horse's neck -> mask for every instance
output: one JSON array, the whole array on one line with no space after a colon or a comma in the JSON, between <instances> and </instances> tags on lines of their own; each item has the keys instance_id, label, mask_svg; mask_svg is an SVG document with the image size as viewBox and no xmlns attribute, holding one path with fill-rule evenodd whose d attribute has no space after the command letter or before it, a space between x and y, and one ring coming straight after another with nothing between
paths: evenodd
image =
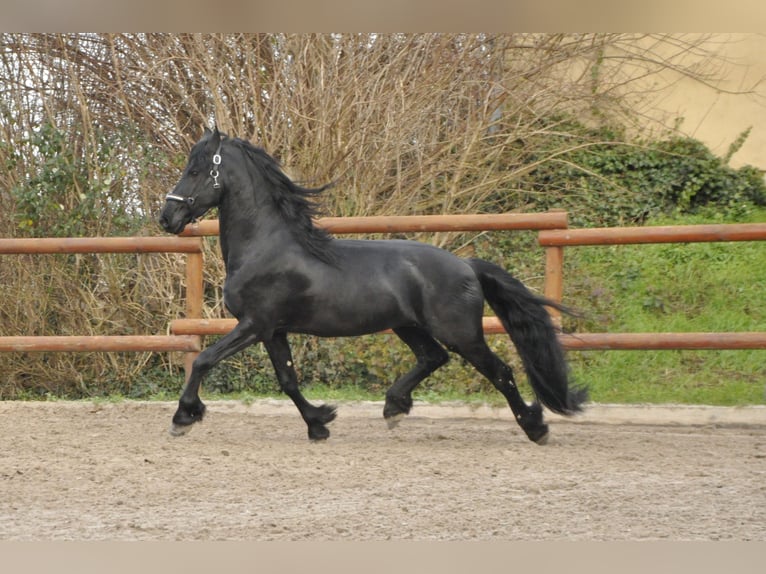
<instances>
[{"instance_id":1,"label":"horse's neck","mask_svg":"<svg viewBox=\"0 0 766 574\"><path fill-rule=\"evenodd\" d=\"M255 210L239 208L235 205L222 205L219 210L220 232L220 245L227 272L231 272L239 267L244 259L252 259L258 256L271 257L283 250L294 240L287 227L281 224L280 217L273 212L273 207L261 207Z\"/></svg>"}]
</instances>

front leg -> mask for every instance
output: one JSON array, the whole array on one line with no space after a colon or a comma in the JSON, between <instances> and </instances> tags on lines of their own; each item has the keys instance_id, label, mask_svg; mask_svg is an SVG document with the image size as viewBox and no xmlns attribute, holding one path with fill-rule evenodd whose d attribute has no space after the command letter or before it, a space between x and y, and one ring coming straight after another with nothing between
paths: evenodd
<instances>
[{"instance_id":1,"label":"front leg","mask_svg":"<svg viewBox=\"0 0 766 574\"><path fill-rule=\"evenodd\" d=\"M259 340L258 332L249 321L240 321L234 329L214 344L206 349L194 360L190 377L180 398L178 408L173 417L170 432L173 436L180 436L188 432L193 424L202 420L204 416L206 408L199 396L200 385L205 376L216 364L255 343Z\"/></svg>"},{"instance_id":2,"label":"front leg","mask_svg":"<svg viewBox=\"0 0 766 574\"><path fill-rule=\"evenodd\" d=\"M309 440L325 440L331 434L325 425L336 419L336 408L328 405L315 406L308 402L300 392L295 368L286 334L277 332L270 340L265 340L264 344L276 373L281 388L293 401L307 425Z\"/></svg>"}]
</instances>

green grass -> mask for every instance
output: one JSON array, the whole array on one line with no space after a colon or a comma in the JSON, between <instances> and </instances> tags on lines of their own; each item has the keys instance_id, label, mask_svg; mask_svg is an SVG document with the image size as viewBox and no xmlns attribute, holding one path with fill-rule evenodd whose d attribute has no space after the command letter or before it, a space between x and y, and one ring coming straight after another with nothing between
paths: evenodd
<instances>
[{"instance_id":1,"label":"green grass","mask_svg":"<svg viewBox=\"0 0 766 574\"><path fill-rule=\"evenodd\" d=\"M712 243L582 247L568 248L566 253L565 296L568 302L587 313L587 317L567 326L575 331L644 332L667 332L766 331L766 242L726 242ZM714 351L601 351L571 352L569 356L575 377L589 385L593 401L600 402L663 402L738 405L766 403L766 350ZM710 218L696 216L657 221L652 224L710 223ZM766 221L766 210L755 210L747 221Z\"/></svg>"}]
</instances>

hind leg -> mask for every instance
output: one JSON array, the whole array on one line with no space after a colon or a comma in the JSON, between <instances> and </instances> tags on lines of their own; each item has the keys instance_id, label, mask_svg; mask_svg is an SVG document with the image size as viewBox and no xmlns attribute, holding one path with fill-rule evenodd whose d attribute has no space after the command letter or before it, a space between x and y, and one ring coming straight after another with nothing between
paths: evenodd
<instances>
[{"instance_id":1,"label":"hind leg","mask_svg":"<svg viewBox=\"0 0 766 574\"><path fill-rule=\"evenodd\" d=\"M405 327L393 329L397 335L412 351L417 359L417 364L409 371L396 380L394 384L387 390L383 415L388 424L389 428L395 427L400 421L402 417L409 413L413 403L411 393L420 382L448 361L449 356L442 346L424 330L416 327Z\"/></svg>"},{"instance_id":2,"label":"hind leg","mask_svg":"<svg viewBox=\"0 0 766 574\"><path fill-rule=\"evenodd\" d=\"M293 401L307 425L309 439L317 441L327 439L330 433L326 425L336 418L336 409L328 405L315 406L305 399L300 391L289 344L285 334L275 334L270 341L264 341L264 344L276 373L281 388Z\"/></svg>"},{"instance_id":3,"label":"hind leg","mask_svg":"<svg viewBox=\"0 0 766 574\"><path fill-rule=\"evenodd\" d=\"M482 337L469 345L454 348L456 351L468 361L498 389L505 397L512 411L517 422L525 432L530 440L541 445L546 443L548 439L548 426L544 423L541 405L536 402L531 405L527 405L520 393L515 382L511 368L490 350Z\"/></svg>"}]
</instances>

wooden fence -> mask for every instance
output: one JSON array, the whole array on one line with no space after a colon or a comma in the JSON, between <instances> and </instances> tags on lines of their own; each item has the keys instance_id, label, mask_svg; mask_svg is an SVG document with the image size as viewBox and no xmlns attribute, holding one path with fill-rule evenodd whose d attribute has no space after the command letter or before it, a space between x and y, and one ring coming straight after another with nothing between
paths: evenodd
<instances>
[{"instance_id":1,"label":"wooden fence","mask_svg":"<svg viewBox=\"0 0 766 574\"><path fill-rule=\"evenodd\" d=\"M336 235L341 234L411 232L423 232L509 230L528 230L537 231L567 228L568 214L563 211L552 211L536 214L519 214L515 213L495 214L412 216L377 216L336 218L332 217L317 219L317 225ZM236 319L202 319L197 315L189 317L182 319L177 319L171 322L171 330L174 334L221 335L228 333L236 324ZM549 263L546 267L545 286L545 295L560 302L563 290L561 268ZM218 234L218 220L205 220L196 224L188 226L182 236L188 237L213 236ZM494 317L484 317L484 328L486 333L500 333L504 331L499 321ZM559 252L559 248L553 247L545 250ZM194 281L201 281L201 276Z\"/></svg>"},{"instance_id":2,"label":"wooden fence","mask_svg":"<svg viewBox=\"0 0 766 574\"><path fill-rule=\"evenodd\" d=\"M206 319L202 317L204 265L201 236L218 235L218 221L207 220L188 226L181 237L76 238L0 239L0 254L61 253L142 253L174 252L186 254L186 318L171 320L170 335L93 336L0 336L0 352L60 351L65 352L94 351L181 351L186 353L185 366L188 375L193 360L201 349L201 336L224 334L233 328L235 319ZM564 248L577 246L718 241L766 241L766 224L739 224L587 229L567 229L567 212L552 211L538 214L508 214L327 218L317 220L318 225L335 234L411 232L512 230L536 230L546 253L544 295L555 301L562 301ZM572 350L599 349L766 349L766 332L741 332L737 333L585 333L560 335L563 345ZM496 317L484 317L484 328L488 334L505 332ZM560 316L552 309L553 320L560 323Z\"/></svg>"},{"instance_id":3,"label":"wooden fence","mask_svg":"<svg viewBox=\"0 0 766 574\"><path fill-rule=\"evenodd\" d=\"M730 224L580 229L548 230L539 232L539 243L549 252L554 249L560 250L556 256L547 258L559 267L559 273L563 275L563 250L565 246L592 246L638 244L679 243L726 241L766 241L766 223L751 224ZM766 332L690 333L586 333L562 335L562 342L567 349L634 350L690 349L766 349Z\"/></svg>"},{"instance_id":4,"label":"wooden fence","mask_svg":"<svg viewBox=\"0 0 766 574\"><path fill-rule=\"evenodd\" d=\"M0 255L17 254L107 253L185 253L187 257L187 313L201 315L201 282L195 290L198 275L202 270L202 240L198 238L167 237L102 237L80 238L0 238ZM142 351L159 352L180 351L194 354L201 350L201 336L192 334L182 334L163 335L147 334L149 335L111 336L94 335L70 336L0 336L0 352L72 352L93 351L104 352L117 351L138 352Z\"/></svg>"}]
</instances>

